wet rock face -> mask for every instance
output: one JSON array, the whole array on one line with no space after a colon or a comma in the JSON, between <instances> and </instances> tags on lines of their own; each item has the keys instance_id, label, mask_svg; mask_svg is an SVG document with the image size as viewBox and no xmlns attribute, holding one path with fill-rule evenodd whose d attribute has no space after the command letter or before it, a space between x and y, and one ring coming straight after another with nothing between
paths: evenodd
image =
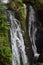
<instances>
[{"instance_id":1,"label":"wet rock face","mask_svg":"<svg viewBox=\"0 0 43 65\"><path fill-rule=\"evenodd\" d=\"M38 53L40 53L39 59L38 60L39 62L43 62L43 6L41 7L40 8L37 12L38 20L40 25L39 25L36 36L37 37L36 44L36 45L38 49Z\"/></svg>"},{"instance_id":2,"label":"wet rock face","mask_svg":"<svg viewBox=\"0 0 43 65\"><path fill-rule=\"evenodd\" d=\"M43 11L41 8L41 12L39 9L37 12L36 14L36 12L30 4L30 8L29 11L30 9L29 14L29 35L32 46L33 45L32 49L34 54L35 59L35 61L37 56L38 58L38 56L37 51L40 55L40 56L38 60L38 62L43 62L43 13L42 15ZM36 53L37 55L35 56ZM41 18L41 19L40 20L40 18ZM37 48L37 49L36 50L36 48Z\"/></svg>"},{"instance_id":3,"label":"wet rock face","mask_svg":"<svg viewBox=\"0 0 43 65\"><path fill-rule=\"evenodd\" d=\"M38 61L43 62L42 58L43 60L43 30L40 30L40 28L37 30L36 39L37 37L36 42L37 50L40 55Z\"/></svg>"},{"instance_id":4,"label":"wet rock face","mask_svg":"<svg viewBox=\"0 0 43 65\"><path fill-rule=\"evenodd\" d=\"M42 27L43 27L43 6L37 11L38 19L39 21Z\"/></svg>"}]
</instances>

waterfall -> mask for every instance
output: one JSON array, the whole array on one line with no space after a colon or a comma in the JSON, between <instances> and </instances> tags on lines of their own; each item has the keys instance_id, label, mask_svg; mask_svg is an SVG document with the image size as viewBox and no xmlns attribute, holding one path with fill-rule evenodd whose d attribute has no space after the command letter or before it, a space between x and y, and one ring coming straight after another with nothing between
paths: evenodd
<instances>
[{"instance_id":1,"label":"waterfall","mask_svg":"<svg viewBox=\"0 0 43 65\"><path fill-rule=\"evenodd\" d=\"M11 0L0 0L0 2L4 4L8 4Z\"/></svg>"},{"instance_id":2,"label":"waterfall","mask_svg":"<svg viewBox=\"0 0 43 65\"><path fill-rule=\"evenodd\" d=\"M23 35L23 29L22 31L20 23L15 17L13 12L12 14L12 12L8 10L4 12L7 17L7 20L9 20L11 24L10 31L11 39L12 51L12 65L21 65L20 57L21 55L22 60L22 64L25 65L27 62L27 56L26 55L24 42ZM8 4L11 0L0 0L1 3L4 4Z\"/></svg>"},{"instance_id":3,"label":"waterfall","mask_svg":"<svg viewBox=\"0 0 43 65\"><path fill-rule=\"evenodd\" d=\"M34 53L34 57L38 58L40 54L38 54L36 44L35 45L36 37L37 28L36 23L36 15L35 17L36 14L34 9L30 4L29 7L29 23L28 28L29 26L28 30L29 28L29 34L30 40L32 44L32 48Z\"/></svg>"},{"instance_id":4,"label":"waterfall","mask_svg":"<svg viewBox=\"0 0 43 65\"><path fill-rule=\"evenodd\" d=\"M12 65L21 65L20 60L20 54L21 54L23 65L25 65L27 62L27 58L25 50L24 40L23 37L23 33L22 35L23 32L21 28L20 22L15 18L14 14L11 14L13 13L9 11L9 15L11 24L10 31L11 38L12 48L12 55L13 53L12 58Z\"/></svg>"}]
</instances>

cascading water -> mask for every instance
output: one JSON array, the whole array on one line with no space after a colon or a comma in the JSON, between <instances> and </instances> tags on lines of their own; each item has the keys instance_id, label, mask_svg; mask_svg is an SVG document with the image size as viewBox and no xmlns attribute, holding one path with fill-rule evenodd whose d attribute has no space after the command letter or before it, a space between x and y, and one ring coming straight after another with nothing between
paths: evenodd
<instances>
[{"instance_id":1,"label":"cascading water","mask_svg":"<svg viewBox=\"0 0 43 65\"><path fill-rule=\"evenodd\" d=\"M36 34L37 30L36 21L35 15L36 15L35 11L31 5L29 7L29 34L30 40L32 44L32 48L34 53L34 57L38 58L40 54L38 54L36 44L35 45L36 38Z\"/></svg>"},{"instance_id":2,"label":"cascading water","mask_svg":"<svg viewBox=\"0 0 43 65\"><path fill-rule=\"evenodd\" d=\"M20 23L19 22L12 13L13 12L9 12L9 15L11 23L10 31L11 37L12 49L13 56L12 61L12 65L18 65L16 64L21 65L20 62L20 54L21 54L23 65L25 65L27 62L27 58L26 54L25 49L24 41L22 33L23 31L21 29Z\"/></svg>"},{"instance_id":3,"label":"cascading water","mask_svg":"<svg viewBox=\"0 0 43 65\"><path fill-rule=\"evenodd\" d=\"M1 3L4 4L8 4L11 0L0 0Z\"/></svg>"},{"instance_id":4,"label":"cascading water","mask_svg":"<svg viewBox=\"0 0 43 65\"><path fill-rule=\"evenodd\" d=\"M24 41L22 33L23 32L20 25L19 21L17 20L13 14L15 13L11 14L13 13L7 10L5 13L5 14L8 18L6 19L10 19L11 26L10 29L11 41L12 45L11 43L12 47L12 55L13 53L12 58L12 65L21 65L20 57L21 55L22 60L22 64L25 65L27 62L27 58L26 54L25 49ZM1 3L4 4L8 4L11 0L0 0Z\"/></svg>"}]
</instances>

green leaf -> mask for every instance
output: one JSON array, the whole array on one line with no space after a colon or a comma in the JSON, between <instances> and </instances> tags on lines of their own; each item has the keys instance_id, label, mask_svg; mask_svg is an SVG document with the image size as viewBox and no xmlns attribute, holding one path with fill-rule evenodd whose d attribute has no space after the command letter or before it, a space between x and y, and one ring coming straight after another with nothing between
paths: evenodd
<instances>
[{"instance_id":1,"label":"green leaf","mask_svg":"<svg viewBox=\"0 0 43 65\"><path fill-rule=\"evenodd\" d=\"M0 11L6 10L7 8L8 7L0 3Z\"/></svg>"}]
</instances>

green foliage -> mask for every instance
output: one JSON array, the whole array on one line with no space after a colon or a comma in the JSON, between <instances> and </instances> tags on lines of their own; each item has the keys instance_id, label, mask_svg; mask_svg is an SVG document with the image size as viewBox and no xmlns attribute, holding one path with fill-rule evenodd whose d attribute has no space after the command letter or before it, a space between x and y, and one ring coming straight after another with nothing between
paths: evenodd
<instances>
[{"instance_id":1,"label":"green foliage","mask_svg":"<svg viewBox=\"0 0 43 65\"><path fill-rule=\"evenodd\" d=\"M40 63L40 65L43 65L43 63Z\"/></svg>"},{"instance_id":2,"label":"green foliage","mask_svg":"<svg viewBox=\"0 0 43 65\"><path fill-rule=\"evenodd\" d=\"M39 0L40 3L43 3L43 0Z\"/></svg>"},{"instance_id":3,"label":"green foliage","mask_svg":"<svg viewBox=\"0 0 43 65\"><path fill-rule=\"evenodd\" d=\"M6 16L5 15L1 13L0 16L0 29L9 29L10 24L9 23L6 19Z\"/></svg>"},{"instance_id":4,"label":"green foliage","mask_svg":"<svg viewBox=\"0 0 43 65\"><path fill-rule=\"evenodd\" d=\"M8 47L4 46L0 46L0 55L1 55L5 58L6 58L7 61L10 62L11 62L11 51L10 53L11 49ZM10 61L8 61L8 60L9 60Z\"/></svg>"},{"instance_id":5,"label":"green foliage","mask_svg":"<svg viewBox=\"0 0 43 65\"><path fill-rule=\"evenodd\" d=\"M1 61L0 59L0 65L11 65L12 63L12 58L11 47L10 43L11 45L9 38L9 30L10 24L7 20L5 15L3 14L4 10L8 9L6 8L7 7L1 4L0 5L0 57Z\"/></svg>"},{"instance_id":6,"label":"green foliage","mask_svg":"<svg viewBox=\"0 0 43 65\"><path fill-rule=\"evenodd\" d=\"M22 7L24 6L20 7L20 16L21 22L24 18L24 7Z\"/></svg>"},{"instance_id":7,"label":"green foliage","mask_svg":"<svg viewBox=\"0 0 43 65\"><path fill-rule=\"evenodd\" d=\"M29 65L29 63L24 64L27 65Z\"/></svg>"},{"instance_id":8,"label":"green foliage","mask_svg":"<svg viewBox=\"0 0 43 65\"><path fill-rule=\"evenodd\" d=\"M39 63L33 65L43 65L43 63L42 63L39 62Z\"/></svg>"},{"instance_id":9,"label":"green foliage","mask_svg":"<svg viewBox=\"0 0 43 65\"><path fill-rule=\"evenodd\" d=\"M0 3L0 11L3 11L7 9L8 8L4 5Z\"/></svg>"},{"instance_id":10,"label":"green foliage","mask_svg":"<svg viewBox=\"0 0 43 65\"><path fill-rule=\"evenodd\" d=\"M18 3L22 3L22 0L13 0L13 1Z\"/></svg>"}]
</instances>

